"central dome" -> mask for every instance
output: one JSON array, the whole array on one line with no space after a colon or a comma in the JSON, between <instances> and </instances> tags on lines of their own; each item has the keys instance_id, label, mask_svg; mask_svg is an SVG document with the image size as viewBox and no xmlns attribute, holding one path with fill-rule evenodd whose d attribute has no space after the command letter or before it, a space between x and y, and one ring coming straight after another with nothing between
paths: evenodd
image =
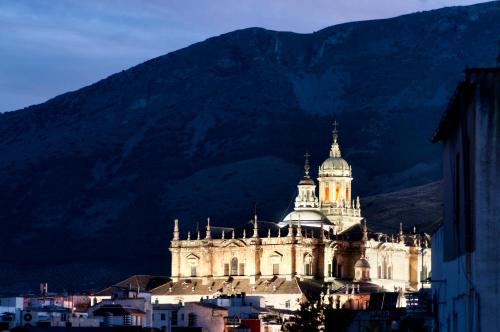
<instances>
[{"instance_id":1,"label":"central dome","mask_svg":"<svg viewBox=\"0 0 500 332\"><path fill-rule=\"evenodd\" d=\"M322 171L337 170L349 170L350 166L347 162L347 161L340 157L330 157L324 161L320 167L321 172Z\"/></svg>"},{"instance_id":2,"label":"central dome","mask_svg":"<svg viewBox=\"0 0 500 332\"><path fill-rule=\"evenodd\" d=\"M289 213L279 224L280 228L291 224L296 225L300 222L301 226L317 227L321 227L322 223L326 229L330 228L327 226L333 226L334 224L323 214L317 210L296 210Z\"/></svg>"}]
</instances>

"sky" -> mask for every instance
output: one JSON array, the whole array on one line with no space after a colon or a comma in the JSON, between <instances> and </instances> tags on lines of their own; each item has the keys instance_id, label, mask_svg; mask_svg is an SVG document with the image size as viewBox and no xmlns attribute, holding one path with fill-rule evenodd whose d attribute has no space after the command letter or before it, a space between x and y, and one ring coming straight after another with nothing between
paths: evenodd
<instances>
[{"instance_id":1,"label":"sky","mask_svg":"<svg viewBox=\"0 0 500 332\"><path fill-rule=\"evenodd\" d=\"M11 111L42 102L62 93L78 89L127 68L210 37L238 29L256 26L276 30L310 33L332 25L353 21L386 18L408 13L457 5L468 5L486 1L472 0L257 0L39 0L0 0L0 112Z\"/></svg>"}]
</instances>

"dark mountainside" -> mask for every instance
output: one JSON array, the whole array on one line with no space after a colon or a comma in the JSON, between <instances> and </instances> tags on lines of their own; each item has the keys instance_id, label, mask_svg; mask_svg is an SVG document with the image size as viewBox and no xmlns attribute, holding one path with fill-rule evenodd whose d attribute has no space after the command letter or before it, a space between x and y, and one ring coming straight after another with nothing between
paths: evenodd
<instances>
[{"instance_id":1,"label":"dark mountainside","mask_svg":"<svg viewBox=\"0 0 500 332\"><path fill-rule=\"evenodd\" d=\"M494 65L500 33L500 2L450 8L386 19L337 25L308 35L252 28L228 33L151 60L76 91L63 94L44 103L0 115L0 216L3 238L0 244L0 291L36 289L38 281L47 280L53 287L70 289L97 288L132 273L169 274L169 244L173 218L179 217L182 237L199 222L202 227L208 215L217 225L236 225L249 220L256 202L259 216L265 220L279 220L289 204L301 175L302 155L309 150L315 168L327 156L331 138L331 123L335 117L340 124L340 141L343 155L353 166L355 193L366 196L424 184L440 179L440 147L429 144L432 132L465 66ZM428 230L439 217L439 208L405 217L407 206L437 206L438 185L410 189L406 194L414 203L394 199L398 194L369 197L365 214L372 229L395 230L402 216L407 229L415 222Z\"/></svg>"}]
</instances>

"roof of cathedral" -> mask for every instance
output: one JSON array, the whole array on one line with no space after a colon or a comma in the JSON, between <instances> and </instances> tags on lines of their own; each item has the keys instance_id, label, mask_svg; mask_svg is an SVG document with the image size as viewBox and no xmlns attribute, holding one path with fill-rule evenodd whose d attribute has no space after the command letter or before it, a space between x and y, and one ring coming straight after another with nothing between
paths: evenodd
<instances>
[{"instance_id":1,"label":"roof of cathedral","mask_svg":"<svg viewBox=\"0 0 500 332\"><path fill-rule=\"evenodd\" d=\"M155 288L170 281L170 278L163 276L141 275L132 275L126 279L121 281L94 294L96 296L111 296L112 292L112 287L116 287L129 288L135 289L135 291L138 287L140 291L149 291Z\"/></svg>"},{"instance_id":2,"label":"roof of cathedral","mask_svg":"<svg viewBox=\"0 0 500 332\"><path fill-rule=\"evenodd\" d=\"M269 294L299 294L303 292L296 279L288 280L284 278L275 277L271 278L262 278L257 280L255 284L251 284L249 278L243 277L229 277L226 279L214 279L204 285L201 278L195 278L185 279L175 282L170 282L152 290L152 296L169 295L218 295L223 294L228 295L239 294L244 292L248 295Z\"/></svg>"}]
</instances>

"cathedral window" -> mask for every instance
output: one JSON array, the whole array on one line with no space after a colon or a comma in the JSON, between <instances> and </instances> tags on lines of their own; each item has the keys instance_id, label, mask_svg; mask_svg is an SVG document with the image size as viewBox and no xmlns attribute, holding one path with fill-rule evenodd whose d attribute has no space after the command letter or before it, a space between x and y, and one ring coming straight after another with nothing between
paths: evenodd
<instances>
[{"instance_id":1,"label":"cathedral window","mask_svg":"<svg viewBox=\"0 0 500 332\"><path fill-rule=\"evenodd\" d=\"M392 279L392 266L389 266L388 269L388 279Z\"/></svg>"},{"instance_id":2,"label":"cathedral window","mask_svg":"<svg viewBox=\"0 0 500 332\"><path fill-rule=\"evenodd\" d=\"M197 275L197 266L195 265L191 265L191 272L190 276L192 277L196 277Z\"/></svg>"},{"instance_id":3,"label":"cathedral window","mask_svg":"<svg viewBox=\"0 0 500 332\"><path fill-rule=\"evenodd\" d=\"M332 264L328 264L328 277L332 277L333 276L332 273Z\"/></svg>"},{"instance_id":4,"label":"cathedral window","mask_svg":"<svg viewBox=\"0 0 500 332\"><path fill-rule=\"evenodd\" d=\"M324 200L325 202L329 202L330 198L330 196L329 187L325 187L325 196Z\"/></svg>"},{"instance_id":5,"label":"cathedral window","mask_svg":"<svg viewBox=\"0 0 500 332\"><path fill-rule=\"evenodd\" d=\"M382 266L378 265L377 274L377 275L380 280L382 276L381 273L381 267Z\"/></svg>"},{"instance_id":6,"label":"cathedral window","mask_svg":"<svg viewBox=\"0 0 500 332\"><path fill-rule=\"evenodd\" d=\"M304 257L304 274L308 276L311 276L312 274L312 259L313 259L312 255L308 253Z\"/></svg>"},{"instance_id":7,"label":"cathedral window","mask_svg":"<svg viewBox=\"0 0 500 332\"><path fill-rule=\"evenodd\" d=\"M306 263L305 265L304 274L307 276L311 276L312 274L311 268L311 264L310 263Z\"/></svg>"},{"instance_id":8,"label":"cathedral window","mask_svg":"<svg viewBox=\"0 0 500 332\"><path fill-rule=\"evenodd\" d=\"M335 198L336 201L340 200L339 199L340 186L338 185L336 185Z\"/></svg>"},{"instance_id":9,"label":"cathedral window","mask_svg":"<svg viewBox=\"0 0 500 332\"><path fill-rule=\"evenodd\" d=\"M273 275L279 275L279 264L275 263L273 265Z\"/></svg>"},{"instance_id":10,"label":"cathedral window","mask_svg":"<svg viewBox=\"0 0 500 332\"><path fill-rule=\"evenodd\" d=\"M231 264L230 268L231 268L230 272L231 273L229 274L233 276L238 275L238 259L235 257L234 256L231 260Z\"/></svg>"},{"instance_id":11,"label":"cathedral window","mask_svg":"<svg viewBox=\"0 0 500 332\"><path fill-rule=\"evenodd\" d=\"M245 273L245 269L244 269L245 267L244 263L240 263L239 266L239 275L243 276Z\"/></svg>"},{"instance_id":12,"label":"cathedral window","mask_svg":"<svg viewBox=\"0 0 500 332\"><path fill-rule=\"evenodd\" d=\"M225 263L227 264L224 264L224 276L229 276L229 264Z\"/></svg>"},{"instance_id":13,"label":"cathedral window","mask_svg":"<svg viewBox=\"0 0 500 332\"><path fill-rule=\"evenodd\" d=\"M388 268L387 263L387 259L385 256L382 263L382 277L383 279L387 279L388 275L387 277Z\"/></svg>"},{"instance_id":14,"label":"cathedral window","mask_svg":"<svg viewBox=\"0 0 500 332\"><path fill-rule=\"evenodd\" d=\"M290 307L291 301L289 300L288 299L285 303L285 307L286 309L290 309Z\"/></svg>"}]
</instances>

